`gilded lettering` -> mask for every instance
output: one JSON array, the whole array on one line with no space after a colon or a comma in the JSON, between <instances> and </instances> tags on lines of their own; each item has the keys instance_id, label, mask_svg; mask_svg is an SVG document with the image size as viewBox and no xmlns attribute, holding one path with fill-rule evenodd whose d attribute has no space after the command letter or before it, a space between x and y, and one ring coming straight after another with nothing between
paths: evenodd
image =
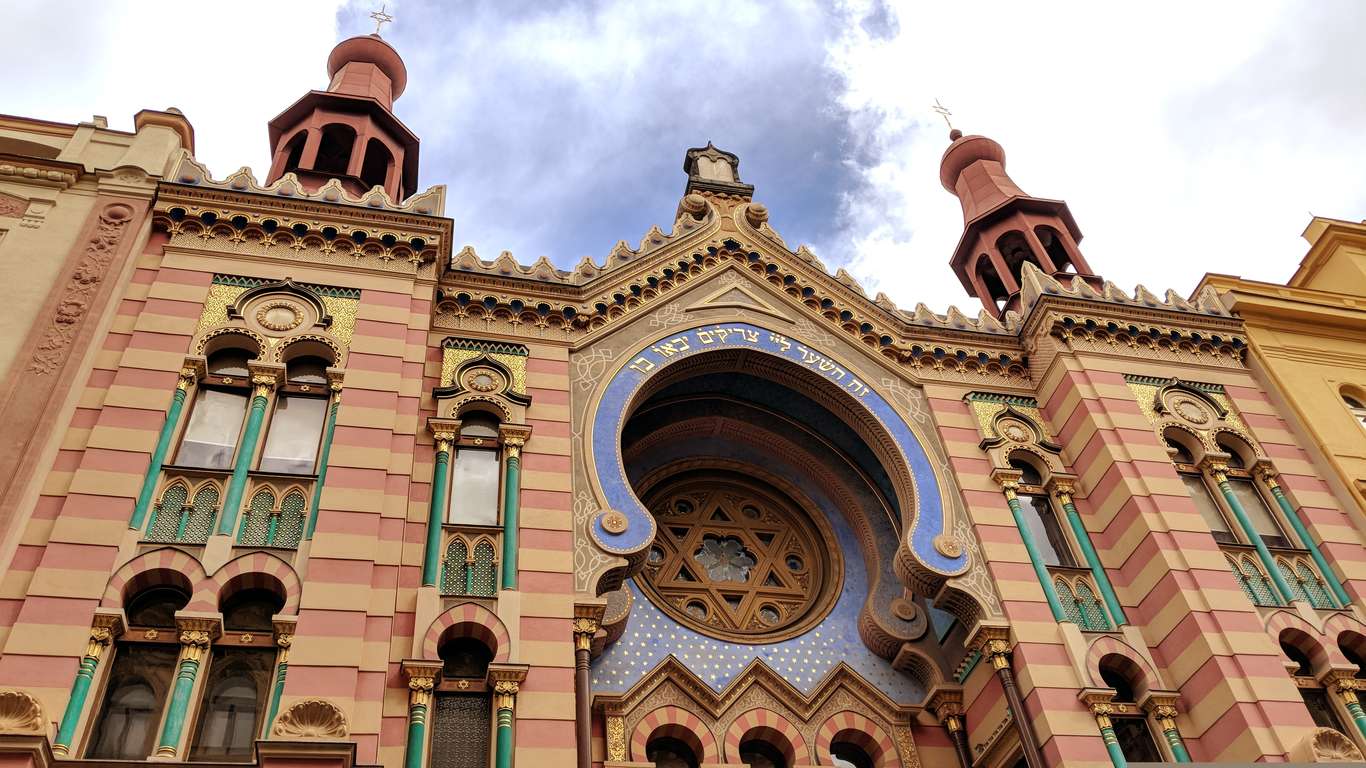
<instances>
[{"instance_id":1,"label":"gilded lettering","mask_svg":"<svg viewBox=\"0 0 1366 768\"><path fill-rule=\"evenodd\" d=\"M627 367L632 370L645 374L649 373L656 365L646 358L642 356L637 358L630 364Z\"/></svg>"}]
</instances>

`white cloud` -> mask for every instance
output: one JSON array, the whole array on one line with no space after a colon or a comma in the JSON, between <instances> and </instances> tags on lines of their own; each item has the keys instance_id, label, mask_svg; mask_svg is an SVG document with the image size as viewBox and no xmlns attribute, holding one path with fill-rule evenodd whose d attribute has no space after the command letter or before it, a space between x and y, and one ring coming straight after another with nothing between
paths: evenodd
<instances>
[{"instance_id":1,"label":"white cloud","mask_svg":"<svg viewBox=\"0 0 1366 768\"><path fill-rule=\"evenodd\" d=\"M843 102L855 113L855 132L875 117L869 135L878 161L864 173L870 185L846 196L839 237L817 244L830 261L849 260L851 272L905 307L923 300L939 311L950 302L976 310L946 266L963 225L958 202L938 184L939 157L948 143L945 125L929 108L937 96L955 111L955 126L993 137L1006 148L1011 177L1031 195L1067 199L1086 237L1081 247L1093 269L1127 288L1140 281L1152 288L1188 292L1206 270L1284 281L1303 254L1308 211L1345 218L1366 216L1366 149L1359 140L1362 106L1360 76L1366 62L1360 46L1323 41L1323 29L1361 29L1361 5L1316 3L1313 10L1272 2L1229 4L1147 3L1120 14L1115 4L984 2L950 5L898 2L899 33L889 40L874 39L858 24L849 24L830 50L830 64L847 79ZM854 19L873 10L861 1L845 8ZM1301 94L1326 90L1330 97L1306 102Z\"/></svg>"}]
</instances>

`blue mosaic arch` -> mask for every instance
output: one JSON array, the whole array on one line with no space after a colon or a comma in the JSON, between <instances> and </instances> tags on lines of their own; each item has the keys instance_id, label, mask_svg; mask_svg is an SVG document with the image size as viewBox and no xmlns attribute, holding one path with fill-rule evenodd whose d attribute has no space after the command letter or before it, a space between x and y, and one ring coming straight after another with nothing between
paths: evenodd
<instances>
[{"instance_id":1,"label":"blue mosaic arch","mask_svg":"<svg viewBox=\"0 0 1366 768\"><path fill-rule=\"evenodd\" d=\"M705 352L728 349L750 349L780 358L814 372L833 383L873 416L890 437L915 483L910 541L912 551L921 564L946 577L963 573L969 563L965 554L949 557L934 547L935 538L945 533L940 482L920 441L901 415L880 395L834 359L805 344L768 329L744 322L702 325L669 333L643 348L614 373L605 388L591 422L592 465L600 489L610 508L625 514L627 525L617 534L605 529L602 514L590 522L590 534L605 551L617 554L638 552L652 540L655 528L654 518L636 497L627 477L621 453L621 432L629 415L628 411L641 387L671 364Z\"/></svg>"}]
</instances>

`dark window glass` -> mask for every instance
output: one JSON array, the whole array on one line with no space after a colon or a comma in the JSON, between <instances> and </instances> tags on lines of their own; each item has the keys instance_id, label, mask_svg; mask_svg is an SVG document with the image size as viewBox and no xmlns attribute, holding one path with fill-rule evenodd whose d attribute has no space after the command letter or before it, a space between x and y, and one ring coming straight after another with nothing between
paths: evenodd
<instances>
[{"instance_id":1,"label":"dark window glass","mask_svg":"<svg viewBox=\"0 0 1366 768\"><path fill-rule=\"evenodd\" d=\"M310 474L314 472L322 429L329 401L323 398L282 394L278 397L260 462L260 471L293 474Z\"/></svg>"},{"instance_id":2,"label":"dark window glass","mask_svg":"<svg viewBox=\"0 0 1366 768\"><path fill-rule=\"evenodd\" d=\"M229 377L245 379L250 375L248 362L252 355L244 350L233 348L227 348L210 355L206 362L206 370L209 375L215 377Z\"/></svg>"},{"instance_id":3,"label":"dark window glass","mask_svg":"<svg viewBox=\"0 0 1366 768\"><path fill-rule=\"evenodd\" d=\"M253 745L259 733L276 655L274 649L215 646L212 652L196 729L189 753L189 760L236 762L250 762L254 757Z\"/></svg>"},{"instance_id":4,"label":"dark window glass","mask_svg":"<svg viewBox=\"0 0 1366 768\"><path fill-rule=\"evenodd\" d=\"M1166 439L1166 445L1174 452L1172 456L1174 462L1186 464L1194 464L1194 458L1190 451L1180 442L1172 439Z\"/></svg>"},{"instance_id":5,"label":"dark window glass","mask_svg":"<svg viewBox=\"0 0 1366 768\"><path fill-rule=\"evenodd\" d=\"M1020 483L1030 485L1042 485L1042 480L1041 475L1032 465L1027 462L1016 460L1010 460L1010 466L1014 469L1021 471Z\"/></svg>"},{"instance_id":6,"label":"dark window glass","mask_svg":"<svg viewBox=\"0 0 1366 768\"><path fill-rule=\"evenodd\" d=\"M1352 646L1345 644L1339 644L1339 648L1347 660L1358 667L1359 671L1354 676L1359 679L1366 678L1366 660Z\"/></svg>"},{"instance_id":7,"label":"dark window glass","mask_svg":"<svg viewBox=\"0 0 1366 768\"><path fill-rule=\"evenodd\" d=\"M1145 719L1138 717L1111 717L1116 739L1127 762L1165 762L1152 736Z\"/></svg>"},{"instance_id":8,"label":"dark window glass","mask_svg":"<svg viewBox=\"0 0 1366 768\"><path fill-rule=\"evenodd\" d=\"M231 467L234 453L239 439L248 402L248 396L243 393L205 388L201 388L196 396L190 417L175 462L183 466L213 469L227 469Z\"/></svg>"},{"instance_id":9,"label":"dark window glass","mask_svg":"<svg viewBox=\"0 0 1366 768\"><path fill-rule=\"evenodd\" d=\"M1313 677L1313 667L1311 659L1306 653L1295 646L1285 641L1281 641L1280 646L1285 657L1298 665L1294 673L1296 676L1307 677Z\"/></svg>"},{"instance_id":10,"label":"dark window glass","mask_svg":"<svg viewBox=\"0 0 1366 768\"><path fill-rule=\"evenodd\" d=\"M490 701L486 694L442 694L435 696L435 714L432 730L429 764L430 768L486 768L489 764L490 725Z\"/></svg>"},{"instance_id":11,"label":"dark window glass","mask_svg":"<svg viewBox=\"0 0 1366 768\"><path fill-rule=\"evenodd\" d=\"M1047 565L1073 566L1075 561L1054 512L1051 500L1045 495L1020 494L1025 519L1036 545L1037 550Z\"/></svg>"},{"instance_id":12,"label":"dark window glass","mask_svg":"<svg viewBox=\"0 0 1366 768\"><path fill-rule=\"evenodd\" d=\"M787 768L787 762L781 751L770 743L756 740L740 743L739 750L740 761L751 768Z\"/></svg>"},{"instance_id":13,"label":"dark window glass","mask_svg":"<svg viewBox=\"0 0 1366 768\"><path fill-rule=\"evenodd\" d=\"M485 644L473 638L456 638L442 645L439 651L439 656L444 662L443 676L447 679L456 678L477 678L482 679L486 676L488 666L494 656Z\"/></svg>"},{"instance_id":14,"label":"dark window glass","mask_svg":"<svg viewBox=\"0 0 1366 768\"><path fill-rule=\"evenodd\" d=\"M286 377L288 383L292 385L327 385L326 369L329 365L328 361L322 358L314 356L304 356L292 360L288 363Z\"/></svg>"},{"instance_id":15,"label":"dark window glass","mask_svg":"<svg viewBox=\"0 0 1366 768\"><path fill-rule=\"evenodd\" d=\"M1305 689L1301 688L1300 693L1307 709L1316 726L1335 729L1342 733L1346 733L1343 725L1331 703L1325 690L1321 689Z\"/></svg>"},{"instance_id":16,"label":"dark window glass","mask_svg":"<svg viewBox=\"0 0 1366 768\"><path fill-rule=\"evenodd\" d=\"M232 595L222 606L224 629L232 631L272 632L273 628L272 617L282 609L283 602L278 595L268 589L243 589Z\"/></svg>"},{"instance_id":17,"label":"dark window glass","mask_svg":"<svg viewBox=\"0 0 1366 768\"><path fill-rule=\"evenodd\" d=\"M497 438L499 434L498 427L499 421L490 415L479 412L471 412L462 417L460 428L460 436L471 438Z\"/></svg>"},{"instance_id":18,"label":"dark window glass","mask_svg":"<svg viewBox=\"0 0 1366 768\"><path fill-rule=\"evenodd\" d=\"M830 748L832 756L835 760L834 765L840 768L874 768L874 763L870 755L860 747L848 742L833 742Z\"/></svg>"},{"instance_id":19,"label":"dark window glass","mask_svg":"<svg viewBox=\"0 0 1366 768\"><path fill-rule=\"evenodd\" d=\"M177 645L119 644L116 649L104 696L97 713L86 758L144 760L152 753L158 726L178 656Z\"/></svg>"},{"instance_id":20,"label":"dark window glass","mask_svg":"<svg viewBox=\"0 0 1366 768\"><path fill-rule=\"evenodd\" d=\"M189 600L189 595L179 588L167 586L159 586L146 589L138 593L125 607L125 615L129 626L167 628L175 628L174 615L177 611L182 610Z\"/></svg>"},{"instance_id":21,"label":"dark window glass","mask_svg":"<svg viewBox=\"0 0 1366 768\"><path fill-rule=\"evenodd\" d=\"M679 740L671 738L657 738L651 740L647 746L647 759L657 768L697 768L698 761L693 752L688 746Z\"/></svg>"},{"instance_id":22,"label":"dark window glass","mask_svg":"<svg viewBox=\"0 0 1366 768\"><path fill-rule=\"evenodd\" d=\"M1117 670L1106 667L1101 667L1101 676L1106 685L1114 689L1116 693L1113 700L1122 703L1135 703L1135 693L1127 677Z\"/></svg>"}]
</instances>

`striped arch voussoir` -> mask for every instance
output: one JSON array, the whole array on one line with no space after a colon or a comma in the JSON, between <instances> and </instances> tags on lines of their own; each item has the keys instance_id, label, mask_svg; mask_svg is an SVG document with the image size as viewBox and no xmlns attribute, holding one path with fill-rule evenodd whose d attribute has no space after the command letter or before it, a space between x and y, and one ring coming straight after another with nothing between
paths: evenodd
<instances>
[{"instance_id":1,"label":"striped arch voussoir","mask_svg":"<svg viewBox=\"0 0 1366 768\"><path fill-rule=\"evenodd\" d=\"M297 615L300 600L301 584L297 574L289 564L274 555L263 552L253 552L232 560L220 567L191 600L190 610L205 611L217 611L223 599L240 589L263 588L276 593L284 600L280 615Z\"/></svg>"},{"instance_id":2,"label":"striped arch voussoir","mask_svg":"<svg viewBox=\"0 0 1366 768\"><path fill-rule=\"evenodd\" d=\"M892 768L899 765L896 747L889 733L877 723L862 715L846 710L832 716L823 723L817 732L816 741L819 758L822 764L832 763L831 746L836 742L848 742L864 749L872 759L876 768Z\"/></svg>"},{"instance_id":3,"label":"striped arch voussoir","mask_svg":"<svg viewBox=\"0 0 1366 768\"><path fill-rule=\"evenodd\" d=\"M1108 656L1114 655L1122 657L1140 670L1142 679L1132 681L1136 690L1162 689L1161 679L1144 656L1131 646L1113 637L1103 636L1098 638L1092 643L1087 652L1087 670L1092 678L1092 684L1098 687L1106 687L1100 672L1102 660Z\"/></svg>"},{"instance_id":4,"label":"striped arch voussoir","mask_svg":"<svg viewBox=\"0 0 1366 768\"><path fill-rule=\"evenodd\" d=\"M748 740L756 738L769 743L783 753L788 765L806 765L813 761L805 740L797 729L787 720L778 714L766 709L757 708L744 713L733 722L726 732L724 746L726 761L738 764L742 762L739 753L740 745Z\"/></svg>"},{"instance_id":5,"label":"striped arch voussoir","mask_svg":"<svg viewBox=\"0 0 1366 768\"><path fill-rule=\"evenodd\" d=\"M167 584L178 586L193 595L202 587L207 577L201 564L194 556L179 549L167 547L146 552L130 560L118 569L110 579L100 602L101 607L118 608L123 606L125 599L148 587Z\"/></svg>"},{"instance_id":6,"label":"striped arch voussoir","mask_svg":"<svg viewBox=\"0 0 1366 768\"><path fill-rule=\"evenodd\" d=\"M637 725L631 737L631 755L633 761L647 762L647 745L651 739L662 737L674 738L686 744L695 751L700 763L706 764L722 762L715 737L696 715L674 706L663 706L649 713Z\"/></svg>"},{"instance_id":7,"label":"striped arch voussoir","mask_svg":"<svg viewBox=\"0 0 1366 768\"><path fill-rule=\"evenodd\" d=\"M463 603L446 610L432 622L424 636L422 647L422 658L434 661L439 658L438 650L441 644L451 639L462 637L472 637L485 643L494 654L493 662L507 662L510 654L510 636L499 618L486 608L475 603Z\"/></svg>"}]
</instances>

